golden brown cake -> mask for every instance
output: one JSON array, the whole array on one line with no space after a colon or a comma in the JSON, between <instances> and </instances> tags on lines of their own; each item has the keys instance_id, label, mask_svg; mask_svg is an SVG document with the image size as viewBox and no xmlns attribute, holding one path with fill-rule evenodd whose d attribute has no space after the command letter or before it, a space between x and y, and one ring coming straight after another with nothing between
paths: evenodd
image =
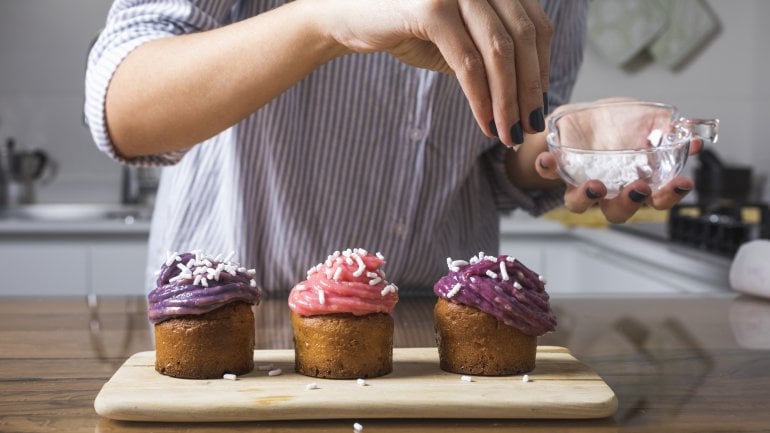
<instances>
[{"instance_id":1,"label":"golden brown cake","mask_svg":"<svg viewBox=\"0 0 770 433\"><path fill-rule=\"evenodd\" d=\"M441 369L454 373L487 376L496 376L526 373L534 369L536 362L537 337L555 329L556 321L550 307L542 278L514 258L507 256L487 256L480 253L469 261L448 259L449 273L434 285L434 291L439 297L434 308L434 322Z\"/></svg>"},{"instance_id":2,"label":"golden brown cake","mask_svg":"<svg viewBox=\"0 0 770 433\"><path fill-rule=\"evenodd\" d=\"M154 325L156 344L156 370L163 374L180 378L197 379L220 378L227 373L239 375L245 374L253 370L253 352L255 340L254 315L250 304L242 302L233 302L201 315L180 316Z\"/></svg>"},{"instance_id":3,"label":"golden brown cake","mask_svg":"<svg viewBox=\"0 0 770 433\"><path fill-rule=\"evenodd\" d=\"M254 370L253 353L255 342L255 326L253 306L259 302L260 292L252 278L254 271L245 269L230 261L205 256L198 252L180 254L173 254L162 267L157 282L157 286L148 296L149 305L148 314L154 325L156 358L155 369L162 374L178 378L195 379L222 378L224 374L242 375Z\"/></svg>"},{"instance_id":4,"label":"golden brown cake","mask_svg":"<svg viewBox=\"0 0 770 433\"><path fill-rule=\"evenodd\" d=\"M372 255L361 248L342 252L338 251L328 257L326 261L308 270L308 278L294 287L289 296L295 353L295 372L312 377L342 379L369 378L381 376L392 372L393 322L391 314L398 300L397 287L385 281L385 274L380 268L385 262L381 254Z\"/></svg>"},{"instance_id":5,"label":"golden brown cake","mask_svg":"<svg viewBox=\"0 0 770 433\"><path fill-rule=\"evenodd\" d=\"M291 318L295 347L295 370L303 375L322 378L345 379L366 378L382 376L392 372L393 320L390 314L378 313L356 316L349 313L307 316L300 316L292 311Z\"/></svg>"}]
</instances>

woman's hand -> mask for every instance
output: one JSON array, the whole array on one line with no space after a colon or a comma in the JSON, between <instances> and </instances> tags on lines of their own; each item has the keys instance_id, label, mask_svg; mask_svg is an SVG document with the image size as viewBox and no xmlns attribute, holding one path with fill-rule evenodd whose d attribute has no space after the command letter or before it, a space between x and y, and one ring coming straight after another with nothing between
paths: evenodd
<instances>
[{"instance_id":1,"label":"woman's hand","mask_svg":"<svg viewBox=\"0 0 770 433\"><path fill-rule=\"evenodd\" d=\"M486 135L499 137L501 141L509 146L522 143L524 133L536 133L544 130L544 96L548 90L550 47L553 30L548 18L536 0L400 0L382 1L340 0L329 4L331 8L325 8L325 18L332 37L351 51L363 53L381 51L389 52L407 64L455 75L467 98L477 122Z\"/></svg>"}]
</instances>

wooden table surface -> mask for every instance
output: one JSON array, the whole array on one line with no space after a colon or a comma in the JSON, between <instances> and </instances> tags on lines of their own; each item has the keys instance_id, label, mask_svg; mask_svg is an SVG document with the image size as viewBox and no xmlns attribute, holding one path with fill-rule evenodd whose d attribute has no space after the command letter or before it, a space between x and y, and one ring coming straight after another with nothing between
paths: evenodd
<instances>
[{"instance_id":1,"label":"wooden table surface","mask_svg":"<svg viewBox=\"0 0 770 433\"><path fill-rule=\"evenodd\" d=\"M568 421L541 420L519 421L493 420L362 420L364 432L464 431L571 432L770 432L770 301L733 296L678 295L674 296L552 297L552 304L560 321L558 331L540 338L540 344L564 346L603 377L618 396L619 408L611 419ZM160 432L263 431L352 432L354 420L209 424L181 424L116 422L98 417L92 405L100 388L130 354L153 349L143 298L105 298L89 304L85 298L0 298L0 432ZM433 298L403 297L396 311L395 347L422 347L435 345L431 326ZM266 300L257 310L257 348L291 349L291 336L285 299Z\"/></svg>"}]
</instances>

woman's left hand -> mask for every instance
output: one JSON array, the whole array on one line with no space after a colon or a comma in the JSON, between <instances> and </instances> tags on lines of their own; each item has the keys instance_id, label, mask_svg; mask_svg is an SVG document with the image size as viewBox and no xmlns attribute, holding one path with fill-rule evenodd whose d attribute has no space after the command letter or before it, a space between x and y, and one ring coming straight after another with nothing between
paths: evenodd
<instances>
[{"instance_id":1,"label":"woman's left hand","mask_svg":"<svg viewBox=\"0 0 770 433\"><path fill-rule=\"evenodd\" d=\"M678 203L694 188L693 180L679 175L656 191L652 191L649 185L642 180L638 180L625 186L617 196L611 199L605 199L607 192L605 185L599 180L590 180L577 187L568 184L564 195L565 207L573 213L582 213L598 203L607 220L611 223L623 223L630 218L645 204L657 210L664 210L669 209ZM539 154L535 162L535 167L539 175L546 179L560 179L556 168L557 164L555 156L551 153L546 151ZM691 142L690 149L690 155L697 154L702 150L703 141L696 139Z\"/></svg>"}]
</instances>

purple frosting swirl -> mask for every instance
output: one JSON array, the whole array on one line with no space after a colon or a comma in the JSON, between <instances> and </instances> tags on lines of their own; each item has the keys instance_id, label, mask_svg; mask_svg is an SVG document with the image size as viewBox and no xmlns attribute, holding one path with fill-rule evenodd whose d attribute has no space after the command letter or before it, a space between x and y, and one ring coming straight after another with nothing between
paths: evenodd
<instances>
[{"instance_id":1,"label":"purple frosting swirl","mask_svg":"<svg viewBox=\"0 0 770 433\"><path fill-rule=\"evenodd\" d=\"M204 314L231 302L240 301L258 305L261 293L252 276L254 270L247 270L230 261L207 257L191 252L172 256L161 268L156 284L156 288L148 294L148 316L151 322L155 324L179 316Z\"/></svg>"},{"instance_id":2,"label":"purple frosting swirl","mask_svg":"<svg viewBox=\"0 0 770 433\"><path fill-rule=\"evenodd\" d=\"M436 295L449 301L474 307L497 318L507 325L514 327L526 335L537 336L554 331L556 326L556 319L549 305L549 296L546 292L544 283L538 274L529 269L518 260L505 256L485 256L481 252L478 257L472 258L470 262L448 260L450 272L436 282L433 289Z\"/></svg>"}]
</instances>

